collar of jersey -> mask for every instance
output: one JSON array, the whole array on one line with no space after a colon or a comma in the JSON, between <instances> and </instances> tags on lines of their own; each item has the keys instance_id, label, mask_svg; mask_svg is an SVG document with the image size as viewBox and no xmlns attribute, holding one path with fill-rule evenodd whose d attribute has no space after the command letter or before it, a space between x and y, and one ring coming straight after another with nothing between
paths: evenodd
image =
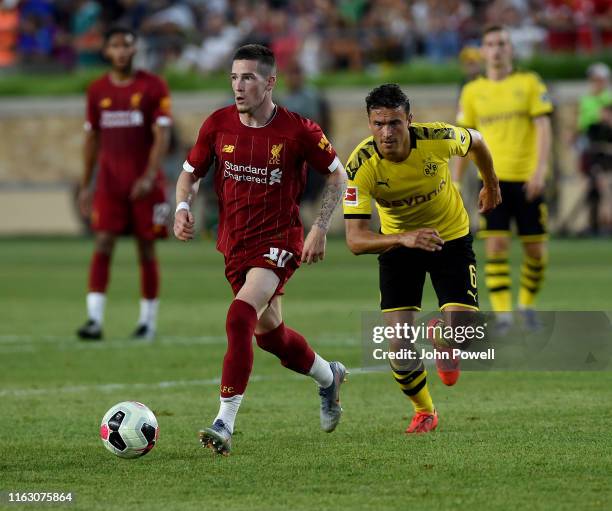
<instances>
[{"instance_id":1,"label":"collar of jersey","mask_svg":"<svg viewBox=\"0 0 612 511\"><path fill-rule=\"evenodd\" d=\"M271 124L275 118L277 114L278 110L278 104L277 106L275 103L273 112L269 119L264 125L260 126L249 126L243 123L239 116L239 112L237 112L239 123L243 126L247 128L255 129L259 129L264 128Z\"/></svg>"}]
</instances>

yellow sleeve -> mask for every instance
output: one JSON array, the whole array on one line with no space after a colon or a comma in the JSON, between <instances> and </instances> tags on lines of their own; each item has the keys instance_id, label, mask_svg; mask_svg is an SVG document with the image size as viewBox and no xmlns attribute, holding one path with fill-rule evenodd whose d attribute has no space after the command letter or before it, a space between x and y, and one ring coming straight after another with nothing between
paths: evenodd
<instances>
[{"instance_id":1,"label":"yellow sleeve","mask_svg":"<svg viewBox=\"0 0 612 511\"><path fill-rule=\"evenodd\" d=\"M372 196L371 177L372 170L369 162L359 162L357 158L351 157L346 167L347 173L349 177L343 202L344 218L370 218L372 210L371 205Z\"/></svg>"},{"instance_id":2,"label":"yellow sleeve","mask_svg":"<svg viewBox=\"0 0 612 511\"><path fill-rule=\"evenodd\" d=\"M552 112L554 108L545 85L538 75L534 74L531 74L529 96L529 112L532 117L535 117L548 114Z\"/></svg>"},{"instance_id":3,"label":"yellow sleeve","mask_svg":"<svg viewBox=\"0 0 612 511\"><path fill-rule=\"evenodd\" d=\"M457 124L464 127L473 128L477 128L477 117L473 106L472 95L470 92L470 88L466 84L462 89L459 102L459 106L456 118Z\"/></svg>"},{"instance_id":4,"label":"yellow sleeve","mask_svg":"<svg viewBox=\"0 0 612 511\"><path fill-rule=\"evenodd\" d=\"M445 127L454 135L448 139L449 145L450 156L457 156L464 157L468 153L472 143L472 138L469 130L463 127L459 127L446 124Z\"/></svg>"}]
</instances>

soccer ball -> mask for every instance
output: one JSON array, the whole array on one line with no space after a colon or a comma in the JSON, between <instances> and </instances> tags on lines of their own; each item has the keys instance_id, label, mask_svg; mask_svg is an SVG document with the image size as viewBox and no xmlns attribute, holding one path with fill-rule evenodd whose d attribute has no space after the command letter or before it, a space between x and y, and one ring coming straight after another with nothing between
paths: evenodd
<instances>
[{"instance_id":1,"label":"soccer ball","mask_svg":"<svg viewBox=\"0 0 612 511\"><path fill-rule=\"evenodd\" d=\"M117 404L109 409L104 416L100 428L100 436L105 447L114 454L123 458L135 458L147 454L155 445L158 438L159 429L156 417L148 407L141 403L134 401L125 401Z\"/></svg>"}]
</instances>

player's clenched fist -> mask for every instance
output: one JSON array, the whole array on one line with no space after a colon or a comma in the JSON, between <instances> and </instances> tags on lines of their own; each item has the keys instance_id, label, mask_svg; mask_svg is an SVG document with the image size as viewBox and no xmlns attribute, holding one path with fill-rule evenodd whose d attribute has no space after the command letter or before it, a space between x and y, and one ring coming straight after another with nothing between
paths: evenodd
<instances>
[{"instance_id":1,"label":"player's clenched fist","mask_svg":"<svg viewBox=\"0 0 612 511\"><path fill-rule=\"evenodd\" d=\"M176 238L182 241L187 241L193 239L194 235L194 228L195 224L193 214L189 210L181 209L175 214L174 231Z\"/></svg>"},{"instance_id":2,"label":"player's clenched fist","mask_svg":"<svg viewBox=\"0 0 612 511\"><path fill-rule=\"evenodd\" d=\"M438 251L442 249L444 242L436 229L428 228L423 228L413 231L405 232L398 235L400 244L409 248L417 248L429 251Z\"/></svg>"}]
</instances>

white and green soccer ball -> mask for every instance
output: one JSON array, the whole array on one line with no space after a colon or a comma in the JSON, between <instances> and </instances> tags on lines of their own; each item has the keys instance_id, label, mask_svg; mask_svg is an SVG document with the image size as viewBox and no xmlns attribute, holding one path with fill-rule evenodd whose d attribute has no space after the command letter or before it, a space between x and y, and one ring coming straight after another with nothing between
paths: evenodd
<instances>
[{"instance_id":1,"label":"white and green soccer ball","mask_svg":"<svg viewBox=\"0 0 612 511\"><path fill-rule=\"evenodd\" d=\"M147 454L155 445L158 439L159 429L156 417L150 409L142 403L134 401L125 401L117 404L110 408L103 417L100 429L100 436L105 447L114 454L123 458L135 458Z\"/></svg>"}]
</instances>

